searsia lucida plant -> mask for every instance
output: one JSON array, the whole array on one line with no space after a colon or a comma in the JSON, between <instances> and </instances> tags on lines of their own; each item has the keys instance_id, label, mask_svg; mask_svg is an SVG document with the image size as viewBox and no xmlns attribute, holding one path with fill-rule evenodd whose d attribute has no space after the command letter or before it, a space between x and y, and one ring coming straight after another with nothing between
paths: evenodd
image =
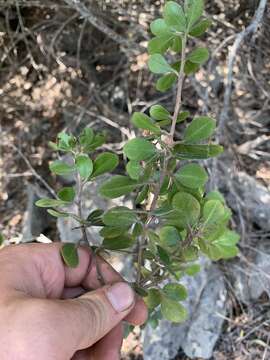
<instances>
[{"instance_id":1,"label":"searsia lucida plant","mask_svg":"<svg viewBox=\"0 0 270 360\"><path fill-rule=\"evenodd\" d=\"M105 251L132 252L135 260L136 282L132 285L139 294L144 297L150 312L149 320L155 326L162 317L173 322L183 322L188 316L181 302L187 298L187 291L181 284L181 276L186 275L193 276L201 269L196 262L201 253L213 260L226 259L237 255L238 234L228 228L231 214L222 195L217 190L206 194L205 187L208 180L208 172L196 161L217 156L224 151L222 147L211 142L216 126L215 120L207 116L197 116L190 120L190 114L182 108L182 100L183 84L187 76L196 72L208 60L209 52L205 47L186 47L191 43L205 33L211 22L203 17L203 0L185 0L183 6L173 1L166 2L163 12L163 17L153 21L150 26L153 37L148 43L149 59L148 64L150 71L159 76L156 85L158 91L165 92L175 85L177 90L173 114L160 104L152 106L148 114L135 112L131 119L132 124L142 131L141 135L127 142L123 148L123 154L126 161L126 175L115 175L108 178L99 188L100 196L111 199L129 195L134 201L134 207L117 206L106 210L94 209L85 219L82 215L82 192L85 184L95 182L98 177L115 169L119 162L118 156L110 152L102 152L95 155L96 150L105 143L105 137L87 126L78 137L65 133L59 133L57 143L51 145L59 153L69 153L73 160L72 165L60 160L52 162L49 167L55 175L77 174L77 187L63 187L57 194L57 199L42 199L37 202L38 206L49 208L47 212L56 217L73 217L81 227L84 241L87 241L86 227L98 226L103 240L99 247L92 247L93 253ZM79 263L75 244L64 244L61 251L63 258L67 265L75 266ZM175 140L175 130L179 124L187 123L181 139ZM71 213L66 209L76 201L78 207L78 213ZM165 55L169 53L169 60L174 56L175 61L168 61Z\"/></svg>"}]
</instances>

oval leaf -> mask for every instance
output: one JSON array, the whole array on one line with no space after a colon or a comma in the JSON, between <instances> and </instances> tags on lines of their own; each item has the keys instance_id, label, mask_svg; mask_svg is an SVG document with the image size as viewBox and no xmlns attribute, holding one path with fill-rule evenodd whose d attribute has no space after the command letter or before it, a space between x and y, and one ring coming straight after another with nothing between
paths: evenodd
<instances>
[{"instance_id":1,"label":"oval leaf","mask_svg":"<svg viewBox=\"0 0 270 360\"><path fill-rule=\"evenodd\" d=\"M139 161L144 160L146 160L152 157L156 152L156 147L150 142L143 138L136 138L131 140L126 143L123 149L124 154L131 160Z\"/></svg>"},{"instance_id":2,"label":"oval leaf","mask_svg":"<svg viewBox=\"0 0 270 360\"><path fill-rule=\"evenodd\" d=\"M204 1L202 0L186 0L185 3L185 11L188 25L189 29L195 22L199 20L203 13L204 7Z\"/></svg>"},{"instance_id":3,"label":"oval leaf","mask_svg":"<svg viewBox=\"0 0 270 360\"><path fill-rule=\"evenodd\" d=\"M128 208L123 206L118 206L120 207L115 207L109 210L103 215L102 219L105 225L110 226L114 226L117 224L118 227L129 227L133 224L137 222L138 219L136 213L132 210Z\"/></svg>"},{"instance_id":4,"label":"oval leaf","mask_svg":"<svg viewBox=\"0 0 270 360\"><path fill-rule=\"evenodd\" d=\"M203 186L204 186L208 179L208 176L206 172L202 167L197 164L188 164L184 166L175 174L176 179L183 185L189 188L199 188Z\"/></svg>"},{"instance_id":5,"label":"oval leaf","mask_svg":"<svg viewBox=\"0 0 270 360\"><path fill-rule=\"evenodd\" d=\"M126 235L120 235L122 236L105 239L104 238L102 245L105 249L112 250L116 250L125 249L131 247L134 243L135 239L130 236Z\"/></svg>"},{"instance_id":6,"label":"oval leaf","mask_svg":"<svg viewBox=\"0 0 270 360\"><path fill-rule=\"evenodd\" d=\"M218 200L210 200L206 202L203 208L203 216L204 224L211 224L220 221L222 221L224 217L224 214L225 210L223 204Z\"/></svg>"},{"instance_id":7,"label":"oval leaf","mask_svg":"<svg viewBox=\"0 0 270 360\"><path fill-rule=\"evenodd\" d=\"M150 116L156 120L160 121L164 120L171 119L171 115L168 110L167 110L162 106L157 104L157 105L152 106L150 109Z\"/></svg>"},{"instance_id":8,"label":"oval leaf","mask_svg":"<svg viewBox=\"0 0 270 360\"><path fill-rule=\"evenodd\" d=\"M173 1L168 1L165 6L164 8L164 12L163 14L165 22L168 27L180 32L184 32L185 31L187 26L186 22L186 18L183 10L181 6L177 3Z\"/></svg>"},{"instance_id":9,"label":"oval leaf","mask_svg":"<svg viewBox=\"0 0 270 360\"><path fill-rule=\"evenodd\" d=\"M159 54L155 54L149 57L148 64L150 71L156 74L164 74L170 72L175 72L175 70L171 67L163 56Z\"/></svg>"},{"instance_id":10,"label":"oval leaf","mask_svg":"<svg viewBox=\"0 0 270 360\"><path fill-rule=\"evenodd\" d=\"M128 162L126 166L126 170L128 174L131 178L131 179L138 180L143 173L143 169L139 162L137 161L132 160Z\"/></svg>"},{"instance_id":11,"label":"oval leaf","mask_svg":"<svg viewBox=\"0 0 270 360\"><path fill-rule=\"evenodd\" d=\"M169 28L166 24L164 19L156 19L150 24L150 28L152 33L157 36L167 35L171 33L170 32Z\"/></svg>"},{"instance_id":12,"label":"oval leaf","mask_svg":"<svg viewBox=\"0 0 270 360\"><path fill-rule=\"evenodd\" d=\"M51 171L52 172L57 175L67 175L73 172L74 172L75 169L74 166L72 166L60 160L53 161L55 162L50 163L49 167Z\"/></svg>"},{"instance_id":13,"label":"oval leaf","mask_svg":"<svg viewBox=\"0 0 270 360\"><path fill-rule=\"evenodd\" d=\"M42 199L41 199L35 202L35 205L39 207L47 208L54 207L64 206L68 204L67 202L61 200L46 198Z\"/></svg>"},{"instance_id":14,"label":"oval leaf","mask_svg":"<svg viewBox=\"0 0 270 360\"><path fill-rule=\"evenodd\" d=\"M141 184L139 184L135 181L127 177L128 176L117 175L102 184L99 190L99 193L103 196L107 198L116 198L127 194L131 192L137 187L141 186Z\"/></svg>"},{"instance_id":15,"label":"oval leaf","mask_svg":"<svg viewBox=\"0 0 270 360\"><path fill-rule=\"evenodd\" d=\"M79 260L77 248L75 244L69 243L67 243L63 245L61 249L61 255L65 263L68 267L74 268L78 266L79 262Z\"/></svg>"},{"instance_id":16,"label":"oval leaf","mask_svg":"<svg viewBox=\"0 0 270 360\"><path fill-rule=\"evenodd\" d=\"M160 135L160 128L156 125L155 125L151 119L151 118L144 114L143 113L135 112L132 117L131 120L134 126L141 129L148 130L153 133L158 135L159 133Z\"/></svg>"},{"instance_id":17,"label":"oval leaf","mask_svg":"<svg viewBox=\"0 0 270 360\"><path fill-rule=\"evenodd\" d=\"M60 189L57 194L58 198L63 201L69 202L73 202L74 199L76 194L75 195L75 191L73 187L65 187L61 189Z\"/></svg>"},{"instance_id":18,"label":"oval leaf","mask_svg":"<svg viewBox=\"0 0 270 360\"><path fill-rule=\"evenodd\" d=\"M82 179L86 179L92 174L93 168L93 163L92 161L87 154L80 154L76 156L75 163L79 173Z\"/></svg>"},{"instance_id":19,"label":"oval leaf","mask_svg":"<svg viewBox=\"0 0 270 360\"><path fill-rule=\"evenodd\" d=\"M211 20L207 19L206 19L204 20L203 20L199 23L193 27L192 28L189 34L192 36L197 37L198 37L202 36L205 32L211 25L212 24Z\"/></svg>"},{"instance_id":20,"label":"oval leaf","mask_svg":"<svg viewBox=\"0 0 270 360\"><path fill-rule=\"evenodd\" d=\"M176 81L177 79L177 75L173 73L171 73L163 76L158 80L156 85L156 89L161 92L164 92L170 89Z\"/></svg>"},{"instance_id":21,"label":"oval leaf","mask_svg":"<svg viewBox=\"0 0 270 360\"><path fill-rule=\"evenodd\" d=\"M177 210L177 212L179 215L179 223L183 223L186 225L192 225L199 219L200 213L200 205L196 198L191 195L191 194L183 192L180 192L173 196L172 204L173 208Z\"/></svg>"},{"instance_id":22,"label":"oval leaf","mask_svg":"<svg viewBox=\"0 0 270 360\"><path fill-rule=\"evenodd\" d=\"M171 284L167 284L164 286L162 291L164 295L172 300L177 301L182 301L186 299L188 294L186 289L183 285L176 283L169 283Z\"/></svg>"},{"instance_id":23,"label":"oval leaf","mask_svg":"<svg viewBox=\"0 0 270 360\"><path fill-rule=\"evenodd\" d=\"M164 318L171 322L178 323L184 322L187 318L187 312L185 308L178 302L165 297L162 298L161 307L161 311Z\"/></svg>"},{"instance_id":24,"label":"oval leaf","mask_svg":"<svg viewBox=\"0 0 270 360\"><path fill-rule=\"evenodd\" d=\"M180 234L176 228L172 226L163 226L160 231L159 236L161 243L162 246L167 247L177 246L181 240Z\"/></svg>"},{"instance_id":25,"label":"oval leaf","mask_svg":"<svg viewBox=\"0 0 270 360\"><path fill-rule=\"evenodd\" d=\"M213 119L208 117L202 116L203 117L198 117L194 119L186 129L184 133L184 138L185 142L192 143L207 139L214 133L216 127L216 123Z\"/></svg>"},{"instance_id":26,"label":"oval leaf","mask_svg":"<svg viewBox=\"0 0 270 360\"><path fill-rule=\"evenodd\" d=\"M119 163L119 158L116 154L108 152L104 152L104 153L98 155L94 161L93 168L93 172L91 176L92 178L114 170L118 165Z\"/></svg>"},{"instance_id":27,"label":"oval leaf","mask_svg":"<svg viewBox=\"0 0 270 360\"><path fill-rule=\"evenodd\" d=\"M220 155L223 151L223 147L219 145L193 145L179 144L175 146L173 151L176 158L179 159L188 159L193 160L198 159L206 159Z\"/></svg>"},{"instance_id":28,"label":"oval leaf","mask_svg":"<svg viewBox=\"0 0 270 360\"><path fill-rule=\"evenodd\" d=\"M193 63L202 65L204 63L209 59L209 52L207 48L198 48L194 50L193 50L189 56L188 56L187 60L188 60Z\"/></svg>"}]
</instances>

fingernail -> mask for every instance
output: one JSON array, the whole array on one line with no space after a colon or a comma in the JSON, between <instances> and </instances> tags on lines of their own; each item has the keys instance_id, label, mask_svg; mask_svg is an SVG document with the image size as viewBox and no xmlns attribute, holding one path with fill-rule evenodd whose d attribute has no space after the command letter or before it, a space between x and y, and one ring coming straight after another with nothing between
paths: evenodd
<instances>
[{"instance_id":1,"label":"fingernail","mask_svg":"<svg viewBox=\"0 0 270 360\"><path fill-rule=\"evenodd\" d=\"M121 312L126 310L130 308L134 301L134 293L130 286L126 283L122 282L121 282L114 284L108 288L107 292L107 297L110 302L112 306L117 312Z\"/></svg>"}]
</instances>

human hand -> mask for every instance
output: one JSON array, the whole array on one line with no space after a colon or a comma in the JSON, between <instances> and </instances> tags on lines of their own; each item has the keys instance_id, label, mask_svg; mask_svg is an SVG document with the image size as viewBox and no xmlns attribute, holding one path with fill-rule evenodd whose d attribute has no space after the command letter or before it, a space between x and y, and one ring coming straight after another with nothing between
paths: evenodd
<instances>
[{"instance_id":1,"label":"human hand","mask_svg":"<svg viewBox=\"0 0 270 360\"><path fill-rule=\"evenodd\" d=\"M123 282L119 274L107 263L103 259L96 257L94 262L89 249L79 246L79 264L77 268L69 268L65 266L60 255L60 244L27 244L7 247L0 251L0 267L1 271L0 284L0 359L5 360L89 360L118 360L123 337L121 323L122 319L134 325L142 324L146 319L147 311L143 300L135 296L129 285ZM100 270L107 285L102 287L98 279L95 261L98 261Z\"/></svg>"}]
</instances>

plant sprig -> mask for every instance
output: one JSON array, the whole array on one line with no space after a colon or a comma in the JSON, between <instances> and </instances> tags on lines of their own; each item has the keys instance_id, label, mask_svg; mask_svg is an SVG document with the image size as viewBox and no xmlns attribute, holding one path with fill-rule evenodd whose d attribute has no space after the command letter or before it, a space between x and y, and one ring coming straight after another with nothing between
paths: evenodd
<instances>
[{"instance_id":1,"label":"plant sprig","mask_svg":"<svg viewBox=\"0 0 270 360\"><path fill-rule=\"evenodd\" d=\"M156 104L150 108L149 114L135 112L131 119L132 124L142 131L142 135L127 142L123 148L127 175L114 175L103 182L99 189L99 194L103 197L111 199L132 194L134 202L133 208L118 206L105 210L94 208L85 219L82 213L83 190L84 184L95 182L98 177L115 170L119 162L118 155L106 151L95 156L96 151L105 141L104 135L97 133L87 126L78 137L60 132L56 143L50 143L55 151L71 154L72 164L58 159L49 165L54 174L62 176L73 174L77 176L77 188L65 187L59 190L56 199L42 199L37 202L38 206L47 207L50 214L56 217L73 217L82 229L83 239L87 240L86 228L92 226L99 227L103 240L97 251L117 251L133 254L137 276L133 288L144 298L149 308L149 321L154 327L162 317L173 322L183 322L188 316L181 302L187 298L187 291L179 282L183 275L194 276L201 269L196 262L202 253L215 261L237 256L239 235L228 228L232 215L222 195L216 191L206 193L205 188L209 176L204 168L194 161L214 157L222 153L223 148L211 142L216 126L215 120L207 116L195 116L183 130L183 138L175 140L175 130L192 116L183 108L182 95L185 77L196 72L208 60L209 52L205 47L196 47L190 50L188 46L190 38L195 39L203 35L212 22L203 17L203 0L185 0L183 6L173 1L167 1L163 11L163 17L153 21L150 26L153 37L148 44L149 56L148 64L150 71L160 76L156 84L157 91L165 92L177 83L176 97L173 114L161 104ZM64 244L62 250L62 256L67 265L76 266L78 261L76 245ZM78 211L75 215L67 211L68 206L74 203L78 204ZM164 56L168 53L175 56L175 61L170 61Z\"/></svg>"}]
</instances>

